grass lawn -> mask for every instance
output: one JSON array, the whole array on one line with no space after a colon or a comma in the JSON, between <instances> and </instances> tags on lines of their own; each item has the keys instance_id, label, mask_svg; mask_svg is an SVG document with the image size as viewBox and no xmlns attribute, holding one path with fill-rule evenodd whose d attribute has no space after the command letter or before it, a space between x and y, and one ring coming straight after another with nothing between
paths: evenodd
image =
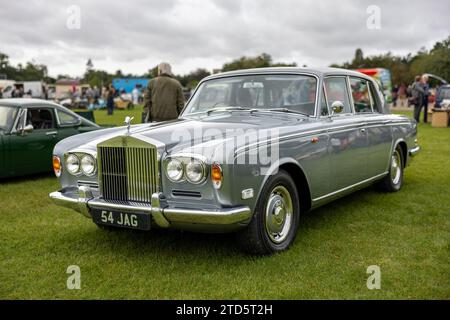
<instances>
[{"instance_id":1,"label":"grass lawn","mask_svg":"<svg viewBox=\"0 0 450 320\"><path fill-rule=\"evenodd\" d=\"M303 216L297 239L290 250L273 256L260 258L245 255L237 249L232 235L208 235L183 232L158 230L147 233L124 231L103 231L78 213L53 205L46 194L59 188L52 174L4 181L0 185L0 299L36 299L47 298L70 299L141 299L238 299L330 299L404 299L450 299L450 129L439 129L421 124L419 128L419 141L423 150L406 171L403 189L399 193L387 194L368 188ZM81 290L68 290L66 286L68 265L78 265L81 269ZM368 290L366 268L371 265L378 265L381 269L381 290ZM128 111L116 111L113 117L106 117L106 111L96 111L95 118L101 124L121 124ZM139 124L141 108L131 111Z\"/></svg>"},{"instance_id":2,"label":"grass lawn","mask_svg":"<svg viewBox=\"0 0 450 320\"><path fill-rule=\"evenodd\" d=\"M128 116L134 117L132 124L137 124L141 123L141 115L143 111L143 106L139 105L134 108L129 110L125 110L115 109L113 115L109 116L106 109L100 110L95 110L94 113L95 120L99 125L112 126L123 126L124 124L125 117Z\"/></svg>"}]
</instances>

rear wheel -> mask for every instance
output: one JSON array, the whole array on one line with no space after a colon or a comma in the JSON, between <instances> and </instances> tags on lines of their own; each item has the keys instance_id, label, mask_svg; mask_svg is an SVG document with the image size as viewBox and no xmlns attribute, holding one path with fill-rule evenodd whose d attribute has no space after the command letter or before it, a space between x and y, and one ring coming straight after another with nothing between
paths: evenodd
<instances>
[{"instance_id":1,"label":"rear wheel","mask_svg":"<svg viewBox=\"0 0 450 320\"><path fill-rule=\"evenodd\" d=\"M381 189L387 192L395 192L400 190L402 186L403 180L403 175L404 163L403 154L401 149L398 145L391 156L390 166L388 175L381 181L379 185L380 185Z\"/></svg>"},{"instance_id":2,"label":"rear wheel","mask_svg":"<svg viewBox=\"0 0 450 320\"><path fill-rule=\"evenodd\" d=\"M285 250L290 246L295 239L299 223L300 207L299 202L299 198L295 184L289 174L284 171L280 171L277 175L270 177L263 189L256 206L254 214L248 227L237 234L237 238L244 250L253 254L263 255Z\"/></svg>"}]
</instances>

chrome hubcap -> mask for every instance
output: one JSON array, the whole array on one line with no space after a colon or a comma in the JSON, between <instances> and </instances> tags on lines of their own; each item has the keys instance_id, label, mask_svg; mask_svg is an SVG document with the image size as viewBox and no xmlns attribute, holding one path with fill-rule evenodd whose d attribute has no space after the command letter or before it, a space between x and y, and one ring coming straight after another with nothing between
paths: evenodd
<instances>
[{"instance_id":1,"label":"chrome hubcap","mask_svg":"<svg viewBox=\"0 0 450 320\"><path fill-rule=\"evenodd\" d=\"M289 192L284 186L277 186L272 191L267 202L265 214L266 230L269 237L274 243L280 243L284 241L288 235L292 224L293 206L291 197Z\"/></svg>"},{"instance_id":2,"label":"chrome hubcap","mask_svg":"<svg viewBox=\"0 0 450 320\"><path fill-rule=\"evenodd\" d=\"M395 151L391 159L391 166L390 171L391 175L391 179L393 183L393 184L397 185L399 183L401 176L401 159L399 154L398 151Z\"/></svg>"}]
</instances>

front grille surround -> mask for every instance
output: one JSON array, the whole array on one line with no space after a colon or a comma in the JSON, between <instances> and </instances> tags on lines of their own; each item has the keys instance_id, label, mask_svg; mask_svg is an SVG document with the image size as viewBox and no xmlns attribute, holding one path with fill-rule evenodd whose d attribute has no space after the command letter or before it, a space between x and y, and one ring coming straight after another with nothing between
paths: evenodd
<instances>
[{"instance_id":1,"label":"front grille surround","mask_svg":"<svg viewBox=\"0 0 450 320\"><path fill-rule=\"evenodd\" d=\"M100 192L104 200L116 202L127 202L150 203L152 194L160 191L159 180L159 164L156 147L153 145L135 138L127 136L121 136L105 141L98 145L98 165Z\"/></svg>"}]
</instances>

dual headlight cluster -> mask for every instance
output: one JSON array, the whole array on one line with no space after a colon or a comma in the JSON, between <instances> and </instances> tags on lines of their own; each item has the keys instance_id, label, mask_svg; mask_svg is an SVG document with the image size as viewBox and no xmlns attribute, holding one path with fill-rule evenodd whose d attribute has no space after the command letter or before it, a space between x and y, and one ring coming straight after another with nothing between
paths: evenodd
<instances>
[{"instance_id":1,"label":"dual headlight cluster","mask_svg":"<svg viewBox=\"0 0 450 320\"><path fill-rule=\"evenodd\" d=\"M96 171L96 160L92 155L88 154L77 154L71 153L73 154L68 154L65 160L65 166L68 172L73 175L78 175L83 174L87 176L91 176L95 175Z\"/></svg>"},{"instance_id":2,"label":"dual headlight cluster","mask_svg":"<svg viewBox=\"0 0 450 320\"><path fill-rule=\"evenodd\" d=\"M194 158L180 157L172 157L167 159L165 167L166 176L173 182L180 182L186 180L191 183L198 184L204 181L206 177L205 165L203 161L199 159Z\"/></svg>"}]
</instances>

